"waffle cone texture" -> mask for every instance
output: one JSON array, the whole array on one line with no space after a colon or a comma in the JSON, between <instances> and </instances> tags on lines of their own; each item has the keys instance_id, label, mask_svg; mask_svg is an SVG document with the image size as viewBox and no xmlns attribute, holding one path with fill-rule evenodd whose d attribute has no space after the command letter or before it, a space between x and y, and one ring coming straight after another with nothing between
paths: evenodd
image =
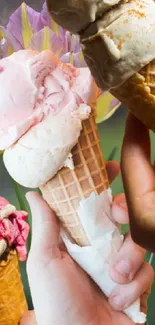
<instances>
[{"instance_id":1,"label":"waffle cone texture","mask_svg":"<svg viewBox=\"0 0 155 325\"><path fill-rule=\"evenodd\" d=\"M87 237L79 219L77 211L80 201L88 197L93 192L99 194L109 186L104 162L100 145L99 137L95 120L95 116L92 114L88 120L84 121L82 131L77 145L73 148L72 153L75 168L72 171L68 168L63 168L58 172L56 176L43 186L41 188L42 193L44 198L55 212L60 220L62 225L68 232L72 238L78 245L83 246L89 245Z\"/></svg>"},{"instance_id":2,"label":"waffle cone texture","mask_svg":"<svg viewBox=\"0 0 155 325\"><path fill-rule=\"evenodd\" d=\"M16 251L12 250L11 250L6 261L1 261L0 264L0 325L18 325L20 320L22 316L27 310L27 304L22 283L20 273Z\"/></svg>"},{"instance_id":3,"label":"waffle cone texture","mask_svg":"<svg viewBox=\"0 0 155 325\"><path fill-rule=\"evenodd\" d=\"M150 129L155 132L155 60L152 61L142 69L127 80L124 84L117 88L111 90L111 93L121 101L138 119Z\"/></svg>"}]
</instances>

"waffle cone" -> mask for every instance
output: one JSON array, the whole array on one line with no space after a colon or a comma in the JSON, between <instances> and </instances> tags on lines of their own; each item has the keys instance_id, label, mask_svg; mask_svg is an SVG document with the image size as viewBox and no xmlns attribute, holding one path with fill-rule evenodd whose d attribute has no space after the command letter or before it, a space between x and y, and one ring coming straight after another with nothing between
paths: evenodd
<instances>
[{"instance_id":1,"label":"waffle cone","mask_svg":"<svg viewBox=\"0 0 155 325\"><path fill-rule=\"evenodd\" d=\"M129 109L130 109L135 116L150 129L155 132L155 59L141 70L130 78L121 86L112 90L111 93L117 98Z\"/></svg>"},{"instance_id":2,"label":"waffle cone","mask_svg":"<svg viewBox=\"0 0 155 325\"><path fill-rule=\"evenodd\" d=\"M72 153L74 165L75 167L73 171L68 168L63 168L58 172L56 176L43 186L41 188L43 196L53 210L55 211L63 226L69 233L73 240L80 246L87 246L89 243L85 232L81 224L78 216L77 209L81 200L86 198L93 192L99 194L108 187L108 179L100 145L99 137L95 120L95 118L92 114L89 119L83 122L83 128L77 145L73 148Z\"/></svg>"},{"instance_id":3,"label":"waffle cone","mask_svg":"<svg viewBox=\"0 0 155 325\"><path fill-rule=\"evenodd\" d=\"M19 269L18 260L16 252L13 249L9 254L7 261L1 261L0 264L0 325L18 325L21 318L24 313L26 312L27 308L26 298L25 297Z\"/></svg>"}]
</instances>

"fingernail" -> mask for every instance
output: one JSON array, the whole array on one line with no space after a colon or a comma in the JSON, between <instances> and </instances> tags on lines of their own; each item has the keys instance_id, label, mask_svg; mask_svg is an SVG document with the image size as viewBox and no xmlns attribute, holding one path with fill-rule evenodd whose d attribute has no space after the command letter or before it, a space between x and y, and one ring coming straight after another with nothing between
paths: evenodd
<instances>
[{"instance_id":1,"label":"fingernail","mask_svg":"<svg viewBox=\"0 0 155 325\"><path fill-rule=\"evenodd\" d=\"M119 295L114 295L116 296L111 296L110 299L110 303L114 308L119 309L121 310L123 307L122 297Z\"/></svg>"},{"instance_id":2,"label":"fingernail","mask_svg":"<svg viewBox=\"0 0 155 325\"><path fill-rule=\"evenodd\" d=\"M31 200L33 202L34 197L35 199L35 192L30 192L32 191L28 192L25 194L25 196L29 204L31 204Z\"/></svg>"},{"instance_id":3,"label":"fingernail","mask_svg":"<svg viewBox=\"0 0 155 325\"><path fill-rule=\"evenodd\" d=\"M31 192L27 192L25 195L25 196L28 201L30 197L31 200Z\"/></svg>"},{"instance_id":4,"label":"fingernail","mask_svg":"<svg viewBox=\"0 0 155 325\"><path fill-rule=\"evenodd\" d=\"M125 277L130 278L131 276L130 272L131 274L131 272L129 264L124 261L121 261L114 266L115 271L116 271Z\"/></svg>"}]
</instances>

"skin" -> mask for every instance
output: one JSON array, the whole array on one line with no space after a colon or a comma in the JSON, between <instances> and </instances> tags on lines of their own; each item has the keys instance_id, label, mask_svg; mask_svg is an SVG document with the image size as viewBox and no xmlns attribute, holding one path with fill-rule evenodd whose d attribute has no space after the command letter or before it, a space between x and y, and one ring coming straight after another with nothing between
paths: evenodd
<instances>
[{"instance_id":1,"label":"skin","mask_svg":"<svg viewBox=\"0 0 155 325\"><path fill-rule=\"evenodd\" d=\"M26 196L31 208L33 224L32 225L33 232L31 249L28 260L27 270L32 297L35 309L35 314L33 311L25 314L21 320L20 325L55 325L100 325L104 324L111 325L135 325L120 311L133 303L138 297L142 297L142 309L146 312L147 305L147 301L154 275L152 267L144 262L144 258L145 250L134 243L131 238L130 234L127 234L123 245L111 267L110 272L112 279L119 284L112 293L108 301L83 270L72 260L59 240L60 227L57 218L53 212L40 196L36 193L31 192ZM118 222L123 223L128 223L128 212L124 194L115 197L113 201L112 212L112 218ZM119 164L110 161L107 165L107 170L111 183L119 173Z\"/></svg>"},{"instance_id":2,"label":"skin","mask_svg":"<svg viewBox=\"0 0 155 325\"><path fill-rule=\"evenodd\" d=\"M127 121L125 134L123 146L122 151L122 157L121 168L127 202L129 209L129 215L131 232L132 238L135 242L143 247L148 250L155 253L155 166L151 164L151 159L150 138L148 129L139 121L133 115L129 114Z\"/></svg>"}]
</instances>

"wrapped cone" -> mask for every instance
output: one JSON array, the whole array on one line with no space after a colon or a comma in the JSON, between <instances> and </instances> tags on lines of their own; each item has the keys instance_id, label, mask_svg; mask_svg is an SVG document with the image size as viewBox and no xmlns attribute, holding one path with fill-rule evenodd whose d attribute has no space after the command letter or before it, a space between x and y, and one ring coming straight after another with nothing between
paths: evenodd
<instances>
[{"instance_id":1,"label":"wrapped cone","mask_svg":"<svg viewBox=\"0 0 155 325\"><path fill-rule=\"evenodd\" d=\"M27 310L27 304L22 283L19 268L17 255L15 250L11 250L7 258L7 260L2 260L0 263L0 325L18 325L20 320L23 315Z\"/></svg>"},{"instance_id":2,"label":"wrapped cone","mask_svg":"<svg viewBox=\"0 0 155 325\"><path fill-rule=\"evenodd\" d=\"M99 137L95 120L95 116L91 115L89 119L83 122L83 128L77 145L73 148L72 153L75 168L72 171L68 168L62 168L55 177L45 184L41 189L43 196L53 210L55 211L63 226L69 233L74 241L81 246L87 246L89 243L84 230L81 224L78 216L77 209L81 200L88 197L93 192L99 194L105 190L109 185L104 162L100 145Z\"/></svg>"},{"instance_id":3,"label":"wrapped cone","mask_svg":"<svg viewBox=\"0 0 155 325\"><path fill-rule=\"evenodd\" d=\"M112 90L111 93L121 101L138 119L150 129L155 132L155 60L153 60L141 70L128 79L124 84L119 87Z\"/></svg>"}]
</instances>

